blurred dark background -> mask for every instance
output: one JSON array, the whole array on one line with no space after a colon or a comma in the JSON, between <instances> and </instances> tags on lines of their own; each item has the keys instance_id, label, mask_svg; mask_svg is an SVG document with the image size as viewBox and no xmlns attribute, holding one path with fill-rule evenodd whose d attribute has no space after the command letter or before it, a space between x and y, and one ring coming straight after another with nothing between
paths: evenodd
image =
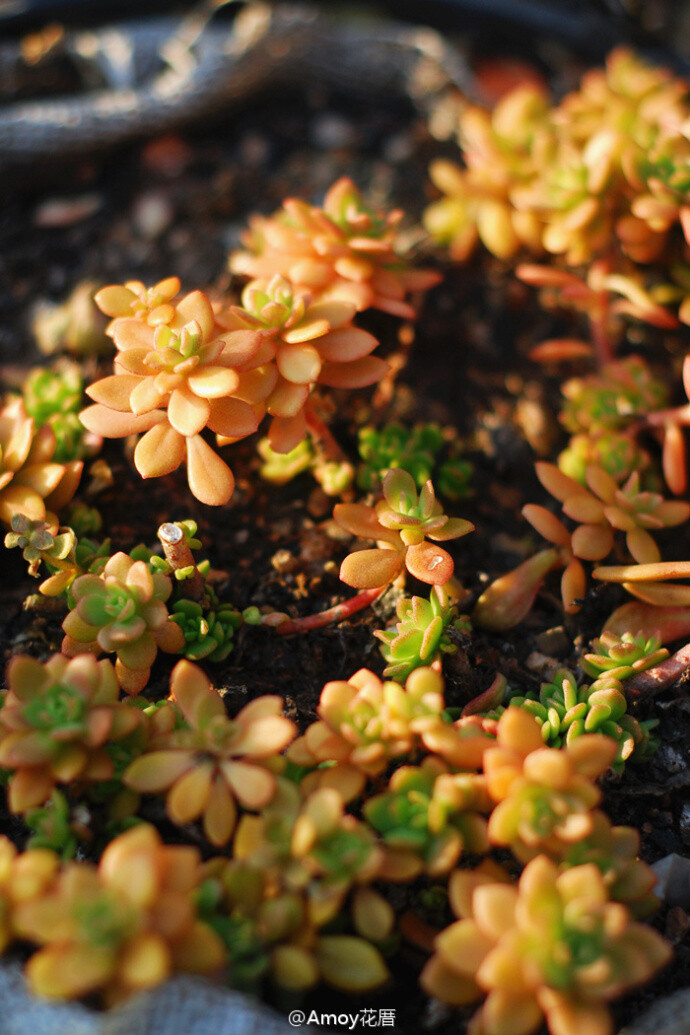
<instances>
[{"instance_id":1,"label":"blurred dark background","mask_svg":"<svg viewBox=\"0 0 690 1035\"><path fill-rule=\"evenodd\" d=\"M353 0L317 0L317 6L323 10L355 8L381 11L393 17L448 30L490 33L495 40L504 35L515 46L537 33L565 42L584 59L600 58L615 43L628 42L690 67L690 2L686 0ZM52 21L74 26L94 26L117 20L178 13L199 4L197 0L29 0L0 0L0 33L6 37L38 29ZM232 3L220 17L232 17Z\"/></svg>"}]
</instances>

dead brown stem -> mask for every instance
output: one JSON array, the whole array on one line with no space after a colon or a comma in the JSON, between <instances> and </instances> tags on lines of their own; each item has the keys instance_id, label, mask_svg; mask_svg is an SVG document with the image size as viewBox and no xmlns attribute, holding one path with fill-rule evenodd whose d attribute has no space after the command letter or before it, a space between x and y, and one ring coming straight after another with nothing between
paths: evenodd
<instances>
[{"instance_id":1,"label":"dead brown stem","mask_svg":"<svg viewBox=\"0 0 690 1035\"><path fill-rule=\"evenodd\" d=\"M188 599L199 602L203 600L205 592L204 580L196 565L192 552L187 542L183 529L178 524L167 522L158 527L158 537L163 547L165 557L173 571L193 567L193 574L185 580L185 595Z\"/></svg>"}]
</instances>

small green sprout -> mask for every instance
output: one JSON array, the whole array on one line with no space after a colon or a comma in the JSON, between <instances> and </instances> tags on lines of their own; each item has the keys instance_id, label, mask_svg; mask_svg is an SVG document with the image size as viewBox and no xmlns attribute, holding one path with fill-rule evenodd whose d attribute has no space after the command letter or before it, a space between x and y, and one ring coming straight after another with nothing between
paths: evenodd
<instances>
[{"instance_id":1,"label":"small green sprout","mask_svg":"<svg viewBox=\"0 0 690 1035\"><path fill-rule=\"evenodd\" d=\"M387 663L383 676L403 683L414 668L430 665L444 654L456 653L457 647L450 635L451 630L467 634L471 629L471 623L467 615L458 615L458 609L450 604L446 591L440 586L433 586L429 600L421 597L401 598L397 605L398 623L384 631L376 630L374 635L382 641L380 650Z\"/></svg>"},{"instance_id":2,"label":"small green sprout","mask_svg":"<svg viewBox=\"0 0 690 1035\"><path fill-rule=\"evenodd\" d=\"M31 520L23 514L14 514L11 521L12 531L6 534L4 542L7 548L21 548L23 557L29 565L29 573L35 577L39 577L39 567L42 562L56 569L63 567L63 563L75 549L76 540L72 528L65 528L58 532L53 532L47 522Z\"/></svg>"},{"instance_id":3,"label":"small green sprout","mask_svg":"<svg viewBox=\"0 0 690 1035\"><path fill-rule=\"evenodd\" d=\"M70 808L66 798L59 790L55 789L47 803L28 812L24 818L27 825L33 832L27 842L27 849L49 849L59 854L63 860L74 859L77 853L78 842L71 819Z\"/></svg>"},{"instance_id":4,"label":"small green sprout","mask_svg":"<svg viewBox=\"0 0 690 1035\"><path fill-rule=\"evenodd\" d=\"M101 531L103 523L102 517L100 513L97 509L82 502L76 502L69 507L67 514L67 524L71 527L78 539L98 533Z\"/></svg>"},{"instance_id":5,"label":"small green sprout","mask_svg":"<svg viewBox=\"0 0 690 1035\"><path fill-rule=\"evenodd\" d=\"M174 604L171 615L171 620L177 623L184 633L185 643L181 653L190 660L198 661L204 658L212 662L224 660L232 650L234 645L234 633L242 623L242 614L228 604L222 604L206 611L201 605L191 600L181 599Z\"/></svg>"},{"instance_id":6,"label":"small green sprout","mask_svg":"<svg viewBox=\"0 0 690 1035\"><path fill-rule=\"evenodd\" d=\"M78 417L83 397L83 382L78 367L70 363L65 363L52 368L37 367L29 373L23 386L23 397L27 413L34 419L36 429L49 424L55 435L57 443L53 459L57 462L77 460L94 452L93 445Z\"/></svg>"},{"instance_id":7,"label":"small green sprout","mask_svg":"<svg viewBox=\"0 0 690 1035\"><path fill-rule=\"evenodd\" d=\"M669 651L661 646L661 640L657 635L647 638L642 632L635 635L627 631L620 637L609 631L605 631L600 637L592 642L593 652L585 654L580 666L588 675L598 678L603 675L622 681L639 672L644 671L658 664L669 656Z\"/></svg>"}]
</instances>

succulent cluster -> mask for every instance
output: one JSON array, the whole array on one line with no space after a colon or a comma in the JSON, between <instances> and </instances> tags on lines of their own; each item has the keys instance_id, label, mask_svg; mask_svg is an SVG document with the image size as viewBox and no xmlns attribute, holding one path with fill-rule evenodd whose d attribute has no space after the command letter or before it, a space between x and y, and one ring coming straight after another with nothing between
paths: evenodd
<instances>
[{"instance_id":1,"label":"succulent cluster","mask_svg":"<svg viewBox=\"0 0 690 1035\"><path fill-rule=\"evenodd\" d=\"M403 217L402 210L385 213L368 208L354 182L343 177L329 189L321 208L294 198L287 199L280 210L270 217L253 216L243 241L244 249L231 255L230 267L233 272L254 278L270 279L277 274L288 279L296 287L322 302L334 301L352 303L358 311L374 307L406 319L414 319L416 311L407 299L409 293L423 291L437 283L440 278L435 271L412 268L403 253L398 227Z\"/></svg>"},{"instance_id":2,"label":"succulent cluster","mask_svg":"<svg viewBox=\"0 0 690 1035\"><path fill-rule=\"evenodd\" d=\"M318 789L303 799L293 784L279 779L274 800L257 816L242 816L235 835L232 860L213 859L207 866L211 923L222 936L229 950L232 977L237 984L255 986L257 977L270 976L274 984L293 995L303 993L322 980L343 991L358 994L383 984L390 976L378 945L386 944L394 927L394 913L388 902L370 886L380 870L382 852L371 830L344 811L342 798L335 789ZM328 927L342 910L349 896L352 933L328 933Z\"/></svg>"},{"instance_id":3,"label":"succulent cluster","mask_svg":"<svg viewBox=\"0 0 690 1035\"><path fill-rule=\"evenodd\" d=\"M57 462L66 462L78 460L96 453L100 447L101 441L98 437L88 435L78 416L83 400L83 382L79 368L76 364L63 364L53 367L40 367L30 371L23 385L23 400L28 415L34 419L37 428L49 425L55 434L56 447L53 459Z\"/></svg>"},{"instance_id":4,"label":"succulent cluster","mask_svg":"<svg viewBox=\"0 0 690 1035\"><path fill-rule=\"evenodd\" d=\"M37 427L20 397L10 397L0 408L0 520L9 527L14 516L20 514L33 521L45 521L57 527L56 512L70 502L79 482L83 465L80 459L58 464L54 459L57 443L55 433L49 426Z\"/></svg>"},{"instance_id":5,"label":"succulent cluster","mask_svg":"<svg viewBox=\"0 0 690 1035\"><path fill-rule=\"evenodd\" d=\"M177 299L181 282L173 276L149 288L134 281L101 289L96 295L97 305L112 319L108 329L117 349L114 374L91 385L86 392L95 402L80 415L89 431L111 438L143 433L133 457L138 471L145 479L171 473L186 459L189 486L196 498L209 505L225 504L235 488L232 471L201 435L207 427L221 446L254 433L266 413L271 417L268 437L271 448L285 454L298 447L307 435L311 391L316 384L337 388L358 388L376 383L389 368L383 360L370 355L379 342L373 335L351 324L357 311L375 305L410 319L415 312L404 299L408 293L429 287L440 278L433 272L410 269L394 249L399 212L386 216L369 212L352 182L342 180L330 190L322 210L291 199L282 213L271 219L256 218L246 239L251 251L233 256L232 269L251 277L239 304L213 303L200 289Z\"/></svg>"},{"instance_id":6,"label":"succulent cluster","mask_svg":"<svg viewBox=\"0 0 690 1035\"><path fill-rule=\"evenodd\" d=\"M429 480L433 480L441 495L451 500L462 499L470 494L470 484L473 467L471 463L452 453L446 460L441 457L447 441L441 428L434 424L423 424L408 428L398 423L392 422L380 428L366 426L358 430L358 449L361 460L357 473L357 484L362 490L371 491L378 488L389 470L397 468L407 471L413 478L419 490Z\"/></svg>"},{"instance_id":7,"label":"succulent cluster","mask_svg":"<svg viewBox=\"0 0 690 1035\"><path fill-rule=\"evenodd\" d=\"M622 667L615 670L621 672L619 678L608 672L599 675L592 684L578 684L575 674L566 669L559 669L550 681L542 684L539 694L511 695L508 702L511 707L517 706L526 710L540 722L544 744L559 747L586 733L600 733L612 738L618 744L612 767L616 772L621 772L630 756L641 758L650 750L650 730L657 725L656 720L639 721L627 713L627 703L622 680L636 669ZM667 655L667 651L662 650L650 655L652 665ZM645 666L640 665L637 671L643 670Z\"/></svg>"},{"instance_id":8,"label":"succulent cluster","mask_svg":"<svg viewBox=\"0 0 690 1035\"><path fill-rule=\"evenodd\" d=\"M543 88L530 84L519 85L502 98L492 112L472 104L462 106L457 134L466 168L439 159L430 167L431 178L444 196L427 209L424 223L435 238L449 247L452 257L461 262L468 258L479 239L497 257L510 260L521 251L558 257L568 267L588 266L598 275L588 288L599 295L599 307L608 311L596 315L606 323L618 313L643 319L659 317L659 295L674 308L662 310L668 326L685 317L684 292L671 273L674 263L683 262L688 229L687 184L688 146L686 131L689 109L686 84L666 70L650 68L629 49L619 48L609 55L604 69L587 72L578 88L554 107ZM554 286L559 271L543 266L543 285ZM572 283L572 301L582 304L581 293Z\"/></svg>"},{"instance_id":9,"label":"succulent cluster","mask_svg":"<svg viewBox=\"0 0 690 1035\"><path fill-rule=\"evenodd\" d=\"M557 463L538 462L537 477L563 513L530 503L522 513L549 545L483 589L472 614L478 625L501 632L525 619L549 573L560 572L564 611L575 615L587 593L587 562L598 580L619 583L638 599L619 610L580 661L589 683L562 667L536 693L510 694L503 674L463 709L464 686L444 683L441 658L464 647L480 678L492 651L470 658L470 620L454 603L466 598L445 543L473 531L473 523L447 515L437 497L465 498L471 471L451 435L436 425L381 424L380 396L389 403L396 370L372 354L379 341L352 321L369 306L405 320L415 319L417 296L439 279L434 271L411 268L399 228L403 213L374 211L348 178L334 184L321 207L291 197L273 216L254 218L229 269L250 279L238 300L182 291L179 278L106 286L95 295L115 348L114 373L92 383L81 424L94 435L137 439L133 461L143 478L169 474L186 461L190 490L202 504L223 506L233 493L234 475L216 450L253 434L268 415L267 437L259 443L263 477L279 485L310 469L328 494L346 495L322 530L341 541L345 533L376 544L345 557L340 579L361 592L324 612L295 620L266 606L238 610L213 589L225 576L198 559L197 523L167 520L157 530L163 554L144 544L113 554L97 514L80 501L62 526L55 511L72 499L88 442L74 427L82 376L71 369L35 371L0 413L0 517L10 528L4 544L20 550L42 593L67 604L61 653L43 663L22 654L11 659L0 704L0 775L11 811L30 837L25 853L0 838L0 951L16 939L36 948L25 967L30 988L53 999L98 995L107 1006L163 981L174 971L220 974L233 985L293 1001L321 982L360 995L390 979L386 959L415 928L414 912L398 924L396 883L431 880L444 916L445 886L458 922L417 938L431 956L420 977L426 991L453 1006L483 1001L469 1028L478 1035L529 1035L545 1021L555 1035L610 1031L608 1002L663 967L671 950L658 933L638 922L655 912L654 873L640 858L636 831L612 825L601 809L601 778L649 750L652 725L628 715L626 689L672 660L659 644L690 628L690 588L669 581L690 575L688 562L663 562L654 534L688 521L690 503L663 498L655 468L657 451L671 492L684 492L686 405L668 409L669 386L638 356L610 361L610 337L622 315L667 328L690 317L687 98L678 81L620 50L555 109L539 87L521 86L489 113L465 103L459 128L467 168L437 162L432 178L448 196L427 211L427 227L464 260L479 239L502 260L524 250L559 257L554 266L521 266L519 277L541 287L544 305L569 304L588 315L600 369L566 381L560 422L572 438ZM229 709L225 666L215 687L202 667L228 660L240 625L261 625L264 642L347 618L407 575L431 586L429 597L402 596L393 625L376 633L386 665L382 678L367 668L323 685L314 721L297 728L282 697L248 688L242 707ZM355 467L324 425L331 402L315 391L369 386L385 377L359 437L357 486L370 495L352 503ZM544 360L592 359L588 344L571 340L534 351ZM158 650L181 656L161 701ZM161 827L170 844L145 820L166 811ZM636 563L600 566L627 554Z\"/></svg>"}]
</instances>

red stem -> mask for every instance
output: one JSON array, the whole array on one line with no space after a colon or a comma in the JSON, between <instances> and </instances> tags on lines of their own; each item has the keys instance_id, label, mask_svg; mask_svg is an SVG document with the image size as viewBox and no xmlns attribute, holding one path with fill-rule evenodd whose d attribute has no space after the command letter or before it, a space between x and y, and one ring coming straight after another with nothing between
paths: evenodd
<instances>
[{"instance_id":1,"label":"red stem","mask_svg":"<svg viewBox=\"0 0 690 1035\"><path fill-rule=\"evenodd\" d=\"M625 689L627 694L634 699L644 696L653 696L672 686L690 666L690 643L686 645L673 655L652 668L635 675L625 682Z\"/></svg>"},{"instance_id":2,"label":"red stem","mask_svg":"<svg viewBox=\"0 0 690 1035\"><path fill-rule=\"evenodd\" d=\"M275 627L276 634L284 635L302 633L341 621L370 605L382 595L388 587L387 585L373 589L364 590L352 598L319 613L306 616L301 618L288 620Z\"/></svg>"},{"instance_id":3,"label":"red stem","mask_svg":"<svg viewBox=\"0 0 690 1035\"><path fill-rule=\"evenodd\" d=\"M589 319L591 335L599 368L613 360L613 348L609 328L609 316L610 300L608 292L599 292L595 313Z\"/></svg>"},{"instance_id":4,"label":"red stem","mask_svg":"<svg viewBox=\"0 0 690 1035\"><path fill-rule=\"evenodd\" d=\"M317 443L321 446L324 455L327 460L335 461L340 463L347 462L347 457L327 426L319 415L312 400L308 399L303 408L308 429Z\"/></svg>"}]
</instances>

